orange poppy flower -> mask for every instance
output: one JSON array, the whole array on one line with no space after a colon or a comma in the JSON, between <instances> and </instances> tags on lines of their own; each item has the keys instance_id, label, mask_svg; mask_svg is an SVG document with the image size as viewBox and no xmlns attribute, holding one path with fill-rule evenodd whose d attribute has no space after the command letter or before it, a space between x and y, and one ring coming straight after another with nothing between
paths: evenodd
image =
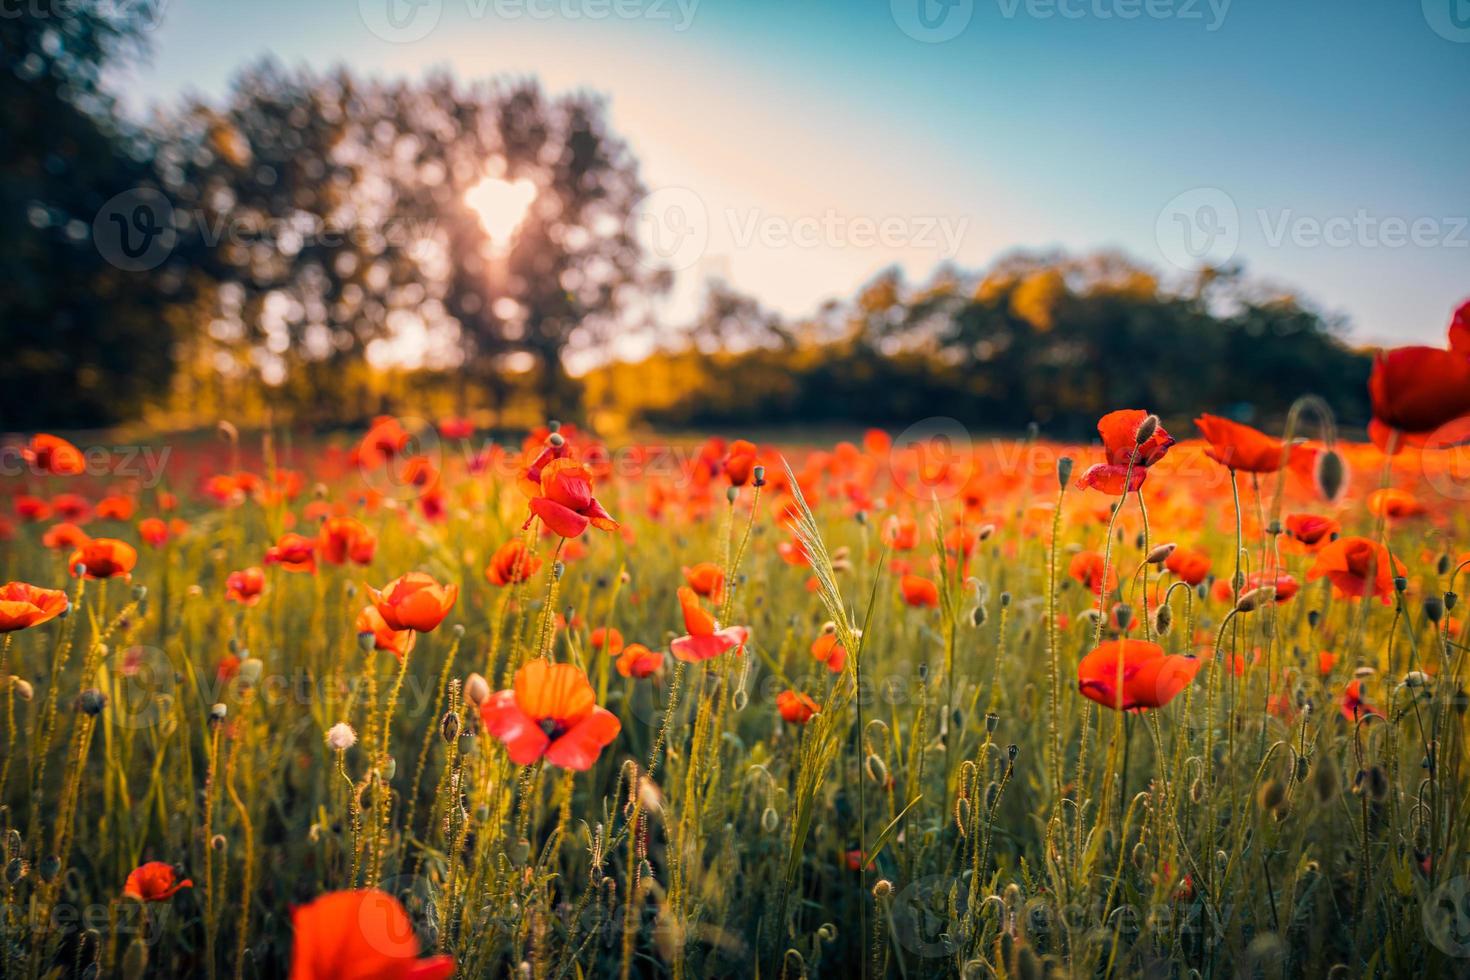
<instances>
[{"instance_id":1,"label":"orange poppy flower","mask_svg":"<svg viewBox=\"0 0 1470 980\"><path fill-rule=\"evenodd\" d=\"M66 476L82 474L85 470L85 459L81 451L74 445L61 437L44 433L34 435L22 453L24 458L34 469L48 474Z\"/></svg>"},{"instance_id":2,"label":"orange poppy flower","mask_svg":"<svg viewBox=\"0 0 1470 980\"><path fill-rule=\"evenodd\" d=\"M1334 519L1322 516L1302 513L1294 513L1286 516L1284 524L1287 535L1310 550L1314 550L1328 539L1341 532L1341 524Z\"/></svg>"},{"instance_id":3,"label":"orange poppy flower","mask_svg":"<svg viewBox=\"0 0 1470 980\"><path fill-rule=\"evenodd\" d=\"M584 672L574 665L535 659L521 667L514 676L513 688L492 694L480 707L485 730L501 740L516 765L529 765L542 758L559 767L577 771L587 771L596 761L602 749L615 739L622 728L616 715L596 705L596 695Z\"/></svg>"},{"instance_id":4,"label":"orange poppy flower","mask_svg":"<svg viewBox=\"0 0 1470 980\"><path fill-rule=\"evenodd\" d=\"M1085 656L1078 666L1079 691L1094 702L1113 709L1134 711L1165 706L1191 682L1201 666L1201 661L1193 657L1166 654L1159 644L1131 639L1107 640ZM1122 688L1117 687L1121 670Z\"/></svg>"},{"instance_id":5,"label":"orange poppy flower","mask_svg":"<svg viewBox=\"0 0 1470 980\"><path fill-rule=\"evenodd\" d=\"M179 880L175 868L167 863L159 861L151 861L143 864L131 871L127 877L123 891L124 897L147 902L165 901L182 889L192 887L192 881L188 879Z\"/></svg>"},{"instance_id":6,"label":"orange poppy flower","mask_svg":"<svg viewBox=\"0 0 1470 980\"><path fill-rule=\"evenodd\" d=\"M904 574L900 580L900 590L904 602L913 607L937 607L939 603L939 593L937 585L932 581L924 577L912 574Z\"/></svg>"},{"instance_id":7,"label":"orange poppy flower","mask_svg":"<svg viewBox=\"0 0 1470 980\"><path fill-rule=\"evenodd\" d=\"M454 973L454 959L446 954L419 959L420 949L416 934L404 908L392 895L373 889L330 892L291 910L295 935L289 976L290 980L345 980L350 977L365 980L445 980Z\"/></svg>"},{"instance_id":8,"label":"orange poppy flower","mask_svg":"<svg viewBox=\"0 0 1470 980\"><path fill-rule=\"evenodd\" d=\"M758 458L756 445L746 440L738 439L732 442L723 462L723 469L732 486L743 486L748 482Z\"/></svg>"},{"instance_id":9,"label":"orange poppy flower","mask_svg":"<svg viewBox=\"0 0 1470 980\"><path fill-rule=\"evenodd\" d=\"M395 630L388 625L381 614L375 606L370 605L363 608L356 618L355 629L359 636L373 635L374 650L390 652L401 661L414 647L418 634L411 629Z\"/></svg>"},{"instance_id":10,"label":"orange poppy flower","mask_svg":"<svg viewBox=\"0 0 1470 980\"><path fill-rule=\"evenodd\" d=\"M430 575L420 572L412 572L392 581L380 591L369 586L368 591L377 610L389 628L396 631L407 629L425 633L433 631L449 613L457 600L458 585L441 586Z\"/></svg>"},{"instance_id":11,"label":"orange poppy flower","mask_svg":"<svg viewBox=\"0 0 1470 980\"><path fill-rule=\"evenodd\" d=\"M354 452L358 464L369 467L391 460L407 448L411 437L395 417L381 416L375 419Z\"/></svg>"},{"instance_id":12,"label":"orange poppy flower","mask_svg":"<svg viewBox=\"0 0 1470 980\"><path fill-rule=\"evenodd\" d=\"M67 609L69 600L63 591L44 588L13 580L0 587L0 633L7 633L39 625L56 617Z\"/></svg>"},{"instance_id":13,"label":"orange poppy flower","mask_svg":"<svg viewBox=\"0 0 1470 980\"><path fill-rule=\"evenodd\" d=\"M901 517L894 515L888 519L883 528L883 541L896 551L906 551L915 548L918 542L918 524L912 517Z\"/></svg>"},{"instance_id":14,"label":"orange poppy flower","mask_svg":"<svg viewBox=\"0 0 1470 980\"><path fill-rule=\"evenodd\" d=\"M1081 551L1072 557L1068 570L1069 576L1080 583L1095 595L1110 594L1118 589L1119 581L1116 565L1106 562L1104 555L1095 551ZM1105 564L1108 564L1106 585L1104 585L1103 573Z\"/></svg>"},{"instance_id":15,"label":"orange poppy flower","mask_svg":"<svg viewBox=\"0 0 1470 980\"><path fill-rule=\"evenodd\" d=\"M530 506L533 517L539 517L548 528L565 539L579 537L590 524L604 531L616 530L619 525L592 495L591 474L583 464L567 459L552 460L541 470L540 493L531 499ZM531 524L529 518L524 526Z\"/></svg>"},{"instance_id":16,"label":"orange poppy flower","mask_svg":"<svg viewBox=\"0 0 1470 980\"><path fill-rule=\"evenodd\" d=\"M1381 717L1381 712L1364 699L1361 688L1362 682L1355 679L1346 685L1340 701L1340 708L1344 717L1348 722L1356 724L1359 720L1371 716Z\"/></svg>"},{"instance_id":17,"label":"orange poppy flower","mask_svg":"<svg viewBox=\"0 0 1470 980\"><path fill-rule=\"evenodd\" d=\"M1252 427L1213 415L1203 414L1194 422L1210 445L1205 454L1226 467L1243 472L1262 473L1275 472L1297 455L1310 451L1300 446L1293 446L1288 453L1284 443Z\"/></svg>"},{"instance_id":18,"label":"orange poppy flower","mask_svg":"<svg viewBox=\"0 0 1470 980\"><path fill-rule=\"evenodd\" d=\"M1396 559L1391 559L1386 547L1363 537L1344 537L1332 542L1321 550L1307 576L1310 581L1327 576L1341 595L1354 598L1379 596L1384 605L1389 604L1393 588L1393 576L1405 574L1405 565Z\"/></svg>"},{"instance_id":19,"label":"orange poppy flower","mask_svg":"<svg viewBox=\"0 0 1470 980\"><path fill-rule=\"evenodd\" d=\"M534 498L540 494L542 473L554 461L571 458L571 448L565 437L558 433L544 436L540 448L521 472L519 484L526 496Z\"/></svg>"},{"instance_id":20,"label":"orange poppy flower","mask_svg":"<svg viewBox=\"0 0 1470 980\"><path fill-rule=\"evenodd\" d=\"M1395 447L1400 450L1407 443L1417 442L1449 422L1470 414L1470 352L1440 349L1423 346L1409 346L1378 353L1368 382L1373 417L1369 427L1370 436L1380 448L1387 449L1393 432L1400 433Z\"/></svg>"},{"instance_id":21,"label":"orange poppy flower","mask_svg":"<svg viewBox=\"0 0 1470 980\"><path fill-rule=\"evenodd\" d=\"M813 657L827 666L832 673L840 673L844 668L848 652L839 642L835 633L825 633L813 641L810 649Z\"/></svg>"},{"instance_id":22,"label":"orange poppy flower","mask_svg":"<svg viewBox=\"0 0 1470 980\"><path fill-rule=\"evenodd\" d=\"M61 522L48 529L42 536L42 544L49 549L58 550L78 548L91 538L80 526L70 522Z\"/></svg>"},{"instance_id":23,"label":"orange poppy flower","mask_svg":"<svg viewBox=\"0 0 1470 980\"><path fill-rule=\"evenodd\" d=\"M656 672L663 665L663 655L648 648L642 644L634 643L626 646L617 660L615 666L620 676L634 678L645 678Z\"/></svg>"},{"instance_id":24,"label":"orange poppy flower","mask_svg":"<svg viewBox=\"0 0 1470 980\"><path fill-rule=\"evenodd\" d=\"M594 649L614 657L621 653L624 648L624 638L620 631L615 628L607 627L600 627L593 630L589 638L589 644Z\"/></svg>"},{"instance_id":25,"label":"orange poppy flower","mask_svg":"<svg viewBox=\"0 0 1470 980\"><path fill-rule=\"evenodd\" d=\"M790 565L801 566L810 565L810 559L804 546L799 539L793 539L777 543L777 552L783 561Z\"/></svg>"},{"instance_id":26,"label":"orange poppy flower","mask_svg":"<svg viewBox=\"0 0 1470 980\"><path fill-rule=\"evenodd\" d=\"M349 561L361 565L371 564L378 540L363 523L353 518L337 516L324 519L317 537L318 551L322 559L333 565L342 565Z\"/></svg>"},{"instance_id":27,"label":"orange poppy flower","mask_svg":"<svg viewBox=\"0 0 1470 980\"><path fill-rule=\"evenodd\" d=\"M1200 550L1178 547L1165 561L1165 568L1191 586L1198 586L1209 574L1212 562L1208 554Z\"/></svg>"},{"instance_id":28,"label":"orange poppy flower","mask_svg":"<svg viewBox=\"0 0 1470 980\"><path fill-rule=\"evenodd\" d=\"M687 662L697 662L715 657L733 648L740 652L749 638L749 630L743 626L720 627L712 614L703 609L695 592L687 587L681 587L676 591L688 634L671 641L671 651L677 659Z\"/></svg>"},{"instance_id":29,"label":"orange poppy flower","mask_svg":"<svg viewBox=\"0 0 1470 980\"><path fill-rule=\"evenodd\" d=\"M226 580L226 599L248 607L256 605L260 600L264 592L266 583L264 571L259 567L253 566L230 573Z\"/></svg>"},{"instance_id":30,"label":"orange poppy flower","mask_svg":"<svg viewBox=\"0 0 1470 980\"><path fill-rule=\"evenodd\" d=\"M98 501L96 508L96 514L98 518L125 521L131 519L135 509L135 503L131 498L121 495L110 495Z\"/></svg>"},{"instance_id":31,"label":"orange poppy flower","mask_svg":"<svg viewBox=\"0 0 1470 980\"><path fill-rule=\"evenodd\" d=\"M497 549L486 569L486 578L492 585L503 586L527 581L537 573L543 564L541 559L535 556L527 547L522 539L517 538L506 542Z\"/></svg>"},{"instance_id":32,"label":"orange poppy flower","mask_svg":"<svg viewBox=\"0 0 1470 980\"><path fill-rule=\"evenodd\" d=\"M820 707L809 695L792 690L787 690L779 693L776 698L777 708L783 720L791 724L806 725L812 717L820 712Z\"/></svg>"},{"instance_id":33,"label":"orange poppy flower","mask_svg":"<svg viewBox=\"0 0 1470 980\"><path fill-rule=\"evenodd\" d=\"M108 538L96 538L84 542L70 556L68 566L75 576L78 566L84 566L84 576L91 579L103 579L119 576L128 576L136 564L137 552L132 546L119 540Z\"/></svg>"},{"instance_id":34,"label":"orange poppy flower","mask_svg":"<svg viewBox=\"0 0 1470 980\"><path fill-rule=\"evenodd\" d=\"M1427 509L1411 492L1396 488L1383 488L1372 492L1368 497L1367 504L1369 512L1376 516L1398 519L1420 516L1426 513Z\"/></svg>"},{"instance_id":35,"label":"orange poppy flower","mask_svg":"<svg viewBox=\"0 0 1470 980\"><path fill-rule=\"evenodd\" d=\"M295 532L288 532L280 536L276 544L267 549L264 561L267 565L278 564L287 571L297 573L314 573L316 569L316 541Z\"/></svg>"},{"instance_id":36,"label":"orange poppy flower","mask_svg":"<svg viewBox=\"0 0 1470 980\"><path fill-rule=\"evenodd\" d=\"M1140 428L1149 415L1142 409L1112 411L1099 420L1098 429L1104 443L1106 462L1090 466L1075 482L1079 489L1093 488L1116 497L1137 490L1142 486L1148 469L1162 458L1175 441L1160 424L1140 445L1137 439Z\"/></svg>"},{"instance_id":37,"label":"orange poppy flower","mask_svg":"<svg viewBox=\"0 0 1470 980\"><path fill-rule=\"evenodd\" d=\"M142 519L138 523L138 531L141 540L155 548L161 547L169 539L169 525L160 518L152 517Z\"/></svg>"},{"instance_id":38,"label":"orange poppy flower","mask_svg":"<svg viewBox=\"0 0 1470 980\"><path fill-rule=\"evenodd\" d=\"M1247 576L1241 594L1266 586L1274 588L1274 603L1282 604L1288 601L1296 595L1300 589L1300 584L1296 578L1286 573L1278 573L1273 576L1264 572L1254 572Z\"/></svg>"},{"instance_id":39,"label":"orange poppy flower","mask_svg":"<svg viewBox=\"0 0 1470 980\"><path fill-rule=\"evenodd\" d=\"M692 566L683 567L683 574L689 587L699 595L717 603L722 602L724 585L724 573L720 566L711 562L702 562Z\"/></svg>"}]
</instances>

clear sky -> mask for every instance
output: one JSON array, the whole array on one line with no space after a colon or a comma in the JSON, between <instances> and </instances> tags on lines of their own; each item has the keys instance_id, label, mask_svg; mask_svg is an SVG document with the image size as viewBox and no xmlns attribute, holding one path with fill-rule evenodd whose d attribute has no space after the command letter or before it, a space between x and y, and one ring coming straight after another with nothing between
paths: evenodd
<instances>
[{"instance_id":1,"label":"clear sky","mask_svg":"<svg viewBox=\"0 0 1470 980\"><path fill-rule=\"evenodd\" d=\"M342 62L367 73L415 75L446 65L461 76L536 75L553 91L587 87L608 96L614 126L642 160L652 236L673 216L686 234L667 248L681 284L662 312L672 320L686 313L704 276L719 275L783 313L802 315L896 262L916 281L946 259L974 268L1015 247L1121 248L1170 275L1204 257L1240 259L1252 275L1285 286L1347 320L1354 341L1441 343L1451 310L1470 294L1470 5L1461 0L926 0L146 0L162 6L150 60L117 82L136 109L192 91L218 96L240 64L266 54L320 68Z\"/></svg>"}]
</instances>

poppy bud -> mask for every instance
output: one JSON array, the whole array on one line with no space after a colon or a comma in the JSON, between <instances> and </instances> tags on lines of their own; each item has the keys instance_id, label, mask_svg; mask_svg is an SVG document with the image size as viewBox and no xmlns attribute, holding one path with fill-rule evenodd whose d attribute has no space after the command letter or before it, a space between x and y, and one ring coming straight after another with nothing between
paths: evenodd
<instances>
[{"instance_id":1,"label":"poppy bud","mask_svg":"<svg viewBox=\"0 0 1470 980\"><path fill-rule=\"evenodd\" d=\"M1240 596L1235 607L1236 611L1242 613L1251 612L1275 598L1275 586L1262 586L1251 590Z\"/></svg>"},{"instance_id":2,"label":"poppy bud","mask_svg":"<svg viewBox=\"0 0 1470 980\"><path fill-rule=\"evenodd\" d=\"M1285 799L1285 790L1283 786L1278 780L1270 779L1262 784L1258 792L1257 801L1260 808L1267 812L1275 812L1280 808Z\"/></svg>"},{"instance_id":3,"label":"poppy bud","mask_svg":"<svg viewBox=\"0 0 1470 980\"><path fill-rule=\"evenodd\" d=\"M465 625L457 623L451 627L451 633L456 637L463 637L465 630Z\"/></svg>"},{"instance_id":4,"label":"poppy bud","mask_svg":"<svg viewBox=\"0 0 1470 980\"><path fill-rule=\"evenodd\" d=\"M1451 567L1451 560L1450 555L1446 553L1442 553L1439 557L1437 564L1437 570L1438 574L1443 575L1448 573Z\"/></svg>"},{"instance_id":5,"label":"poppy bud","mask_svg":"<svg viewBox=\"0 0 1470 980\"><path fill-rule=\"evenodd\" d=\"M987 523L978 530L977 535L979 541L987 541L994 533L997 527L992 523Z\"/></svg>"},{"instance_id":6,"label":"poppy bud","mask_svg":"<svg viewBox=\"0 0 1470 980\"><path fill-rule=\"evenodd\" d=\"M557 432L552 432L548 437L547 441L550 446L554 448L561 448L565 443L565 438Z\"/></svg>"},{"instance_id":7,"label":"poppy bud","mask_svg":"<svg viewBox=\"0 0 1470 980\"><path fill-rule=\"evenodd\" d=\"M1004 608L1009 606L1011 601L1011 594L1008 592L1002 592L999 598L1001 606Z\"/></svg>"},{"instance_id":8,"label":"poppy bud","mask_svg":"<svg viewBox=\"0 0 1470 980\"><path fill-rule=\"evenodd\" d=\"M1273 520L1268 527L1268 533L1274 536L1279 535L1284 532L1282 526L1279 520Z\"/></svg>"},{"instance_id":9,"label":"poppy bud","mask_svg":"<svg viewBox=\"0 0 1470 980\"><path fill-rule=\"evenodd\" d=\"M447 711L440 720L440 733L445 743L450 744L457 740L461 727L461 721L459 715L453 711Z\"/></svg>"},{"instance_id":10,"label":"poppy bud","mask_svg":"<svg viewBox=\"0 0 1470 980\"><path fill-rule=\"evenodd\" d=\"M565 569L565 565L562 561L558 560L552 564L552 575L554 579L558 580L564 575Z\"/></svg>"},{"instance_id":11,"label":"poppy bud","mask_svg":"<svg viewBox=\"0 0 1470 980\"><path fill-rule=\"evenodd\" d=\"M375 641L375 634L370 631L358 633L357 638L360 651L367 653L372 651Z\"/></svg>"},{"instance_id":12,"label":"poppy bud","mask_svg":"<svg viewBox=\"0 0 1470 980\"><path fill-rule=\"evenodd\" d=\"M1444 593L1443 599L1445 608L1448 612L1454 609L1458 599L1458 594L1452 591L1448 591Z\"/></svg>"},{"instance_id":13,"label":"poppy bud","mask_svg":"<svg viewBox=\"0 0 1470 980\"><path fill-rule=\"evenodd\" d=\"M973 611L971 615L972 626L981 627L985 622L987 618L987 613L986 609L983 605L979 605Z\"/></svg>"},{"instance_id":14,"label":"poppy bud","mask_svg":"<svg viewBox=\"0 0 1470 980\"><path fill-rule=\"evenodd\" d=\"M734 486L730 486L726 490L727 503L734 504L738 498L739 492L738 487Z\"/></svg>"},{"instance_id":15,"label":"poppy bud","mask_svg":"<svg viewBox=\"0 0 1470 980\"><path fill-rule=\"evenodd\" d=\"M1070 482L1074 466L1074 462L1072 458L1063 456L1059 459L1057 465L1057 474L1059 485L1064 490Z\"/></svg>"},{"instance_id":16,"label":"poppy bud","mask_svg":"<svg viewBox=\"0 0 1470 980\"><path fill-rule=\"evenodd\" d=\"M985 717L985 725L987 733L994 733L998 725L999 717L995 712L988 712Z\"/></svg>"},{"instance_id":17,"label":"poppy bud","mask_svg":"<svg viewBox=\"0 0 1470 980\"><path fill-rule=\"evenodd\" d=\"M1131 606L1125 603L1118 603L1113 608L1113 616L1118 628L1124 631L1128 630L1133 621L1133 610Z\"/></svg>"},{"instance_id":18,"label":"poppy bud","mask_svg":"<svg viewBox=\"0 0 1470 980\"><path fill-rule=\"evenodd\" d=\"M762 465L757 465L752 469L753 485L758 488L765 486L765 467Z\"/></svg>"},{"instance_id":19,"label":"poppy bud","mask_svg":"<svg viewBox=\"0 0 1470 980\"><path fill-rule=\"evenodd\" d=\"M1320 623L1321 617L1321 611L1314 609L1308 612L1307 617L1308 623L1310 627L1314 628Z\"/></svg>"},{"instance_id":20,"label":"poppy bud","mask_svg":"<svg viewBox=\"0 0 1470 980\"><path fill-rule=\"evenodd\" d=\"M1435 596L1427 596L1423 601L1423 609L1425 617L1432 623L1438 624L1444 616L1444 603L1441 597Z\"/></svg>"},{"instance_id":21,"label":"poppy bud","mask_svg":"<svg viewBox=\"0 0 1470 980\"><path fill-rule=\"evenodd\" d=\"M1155 613L1154 622L1155 632L1160 635L1166 634L1170 631L1172 624L1172 614L1171 607L1167 604L1159 606Z\"/></svg>"},{"instance_id":22,"label":"poppy bud","mask_svg":"<svg viewBox=\"0 0 1470 980\"><path fill-rule=\"evenodd\" d=\"M775 809L771 807L766 807L762 814L761 824L764 831L768 833L773 833L779 828L779 817Z\"/></svg>"},{"instance_id":23,"label":"poppy bud","mask_svg":"<svg viewBox=\"0 0 1470 980\"><path fill-rule=\"evenodd\" d=\"M76 702L76 709L90 716L99 715L105 707L108 700L106 695L98 690L89 688L81 692Z\"/></svg>"},{"instance_id":24,"label":"poppy bud","mask_svg":"<svg viewBox=\"0 0 1470 980\"><path fill-rule=\"evenodd\" d=\"M892 893L893 887L892 883L887 879L880 879L873 887L872 892L875 898L881 899L886 898Z\"/></svg>"},{"instance_id":25,"label":"poppy bud","mask_svg":"<svg viewBox=\"0 0 1470 980\"><path fill-rule=\"evenodd\" d=\"M1317 454L1314 470L1314 481L1320 495L1327 501L1335 501L1342 491L1346 475L1345 466L1341 456L1334 449L1327 449Z\"/></svg>"},{"instance_id":26,"label":"poppy bud","mask_svg":"<svg viewBox=\"0 0 1470 980\"><path fill-rule=\"evenodd\" d=\"M1403 576L1396 576L1393 581L1394 587L1398 593L1402 593L1406 591L1408 583L1407 578Z\"/></svg>"},{"instance_id":27,"label":"poppy bud","mask_svg":"<svg viewBox=\"0 0 1470 980\"><path fill-rule=\"evenodd\" d=\"M380 776L385 782L389 782L396 776L396 758L390 755L386 757L385 761L378 771Z\"/></svg>"},{"instance_id":28,"label":"poppy bud","mask_svg":"<svg viewBox=\"0 0 1470 980\"><path fill-rule=\"evenodd\" d=\"M1145 558L1145 563L1156 565L1161 564L1167 560L1177 548L1176 544L1171 542L1158 545L1151 550Z\"/></svg>"},{"instance_id":29,"label":"poppy bud","mask_svg":"<svg viewBox=\"0 0 1470 980\"><path fill-rule=\"evenodd\" d=\"M1147 442L1155 433L1159 426L1160 422L1157 416L1150 414L1140 424L1135 434L1135 446L1140 446Z\"/></svg>"},{"instance_id":30,"label":"poppy bud","mask_svg":"<svg viewBox=\"0 0 1470 980\"><path fill-rule=\"evenodd\" d=\"M10 676L10 683L15 693L22 701L29 702L33 699L34 693L33 686L27 681L14 675Z\"/></svg>"},{"instance_id":31,"label":"poppy bud","mask_svg":"<svg viewBox=\"0 0 1470 980\"><path fill-rule=\"evenodd\" d=\"M230 709L221 704L217 704L209 709L209 724L216 725L225 720L225 716L230 713Z\"/></svg>"}]
</instances>

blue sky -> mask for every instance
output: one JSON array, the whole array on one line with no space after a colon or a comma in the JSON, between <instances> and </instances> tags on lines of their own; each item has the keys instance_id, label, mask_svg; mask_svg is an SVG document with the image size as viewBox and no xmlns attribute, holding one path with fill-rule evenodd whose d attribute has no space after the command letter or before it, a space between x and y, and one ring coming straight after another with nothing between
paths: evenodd
<instances>
[{"instance_id":1,"label":"blue sky","mask_svg":"<svg viewBox=\"0 0 1470 980\"><path fill-rule=\"evenodd\" d=\"M655 223L670 200L695 217L696 245L671 255L681 283L661 312L672 321L687 313L705 275L720 275L788 315L805 313L895 262L918 281L945 259L976 268L1014 247L1121 248L1172 276L1201 256L1241 259L1252 275L1282 285L1347 319L1354 341L1441 343L1450 312L1470 291L1470 2L1448 0L784 0L167 0L148 62L117 81L135 109L191 91L218 96L240 64L265 54L322 68L341 61L369 73L414 75L445 65L464 77L535 74L552 90L588 88L608 95L614 125L641 159Z\"/></svg>"}]
</instances>

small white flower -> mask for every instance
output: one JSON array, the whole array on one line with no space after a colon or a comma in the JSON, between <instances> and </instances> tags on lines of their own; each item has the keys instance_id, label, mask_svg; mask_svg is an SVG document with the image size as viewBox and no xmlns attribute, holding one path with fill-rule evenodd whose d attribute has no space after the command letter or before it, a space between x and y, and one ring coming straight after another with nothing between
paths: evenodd
<instances>
[{"instance_id":1,"label":"small white flower","mask_svg":"<svg viewBox=\"0 0 1470 980\"><path fill-rule=\"evenodd\" d=\"M333 750L344 751L356 744L357 735L350 725L344 722L339 722L331 727L326 733L326 742Z\"/></svg>"}]
</instances>

